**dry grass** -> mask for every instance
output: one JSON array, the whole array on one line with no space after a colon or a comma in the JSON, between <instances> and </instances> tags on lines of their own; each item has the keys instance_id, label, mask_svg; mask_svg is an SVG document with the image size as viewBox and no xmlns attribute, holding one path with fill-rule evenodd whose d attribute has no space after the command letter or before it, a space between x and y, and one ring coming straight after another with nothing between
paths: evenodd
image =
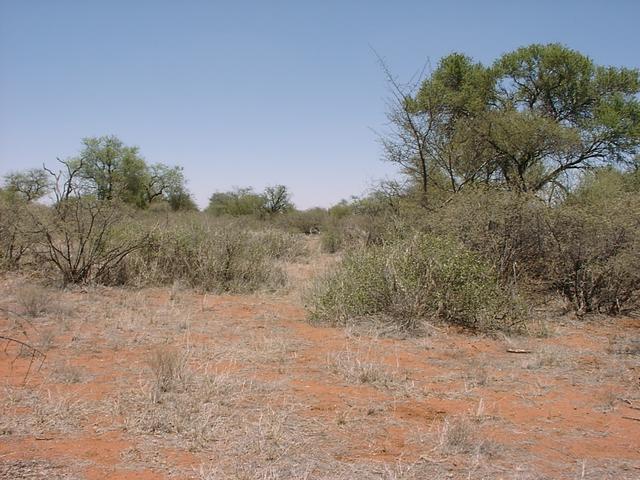
<instances>
[{"instance_id":1,"label":"dry grass","mask_svg":"<svg viewBox=\"0 0 640 480\"><path fill-rule=\"evenodd\" d=\"M25 285L16 292L16 301L22 313L27 316L32 317L39 317L47 313L51 308L51 296L48 291L41 287L36 285Z\"/></svg>"},{"instance_id":2,"label":"dry grass","mask_svg":"<svg viewBox=\"0 0 640 480\"><path fill-rule=\"evenodd\" d=\"M173 391L180 387L187 379L187 365L189 357L188 352L182 352L174 349L161 347L153 350L149 356L147 362L151 372L152 398L154 402L158 401L162 394Z\"/></svg>"},{"instance_id":3,"label":"dry grass","mask_svg":"<svg viewBox=\"0 0 640 480\"><path fill-rule=\"evenodd\" d=\"M345 350L328 354L327 363L328 368L333 374L338 375L351 383L372 385L377 388L392 389L409 389L411 385L406 372L402 372L397 368L392 368L387 365L372 358L371 351L365 354L354 350Z\"/></svg>"},{"instance_id":4,"label":"dry grass","mask_svg":"<svg viewBox=\"0 0 640 480\"><path fill-rule=\"evenodd\" d=\"M2 392L3 397L0 401L0 416L3 420L2 431L7 435L29 435L40 436L49 435L53 432L64 433L76 432L81 430L92 414L95 414L96 408L84 400L78 398L72 394L60 394L47 390L27 390L23 388L5 386Z\"/></svg>"},{"instance_id":5,"label":"dry grass","mask_svg":"<svg viewBox=\"0 0 640 480\"><path fill-rule=\"evenodd\" d=\"M128 290L89 287L84 291L61 291L61 301L73 312L64 327L50 313L34 322L50 347L46 366L24 386L0 389L0 443L40 436L73 443L74 438L106 432L130 444L107 471L131 476L136 469L148 469L171 478L273 480L296 478L312 480L402 480L468 478L542 479L535 472L547 461L531 451L532 447L549 448L540 437L558 435L558 442L573 441L588 449L585 439L575 437L574 427L602 432L587 424L590 417L613 429L605 420L627 409L624 399L640 406L636 385L638 362L632 335L613 339L609 351L600 341L575 348L579 325L560 326L554 339L516 338L534 352L525 356L504 354L504 342L491 337L468 337L444 326L430 327L430 336L417 339L391 338L379 329L366 330L362 324L348 331L297 325L299 305L289 296L201 296L177 283L169 289ZM586 406L585 422L568 427L563 418L576 418L551 401L560 393L583 400L605 380L608 389ZM585 478L632 478L636 464L594 459L587 462ZM501 408L516 405L557 410L557 423L533 416L512 418ZM554 478L581 478L573 458L555 464ZM73 472L70 462L87 462L79 451L71 452L62 467ZM506 439L502 455L487 437L489 432ZM534 429L541 434L535 439L513 434L516 426L520 432ZM285 301L297 308L282 308Z\"/></svg>"},{"instance_id":6,"label":"dry grass","mask_svg":"<svg viewBox=\"0 0 640 480\"><path fill-rule=\"evenodd\" d=\"M79 366L73 365L68 361L58 361L53 367L51 374L51 378L54 382L68 384L73 384L80 383L84 380L85 376L83 369Z\"/></svg>"}]
</instances>

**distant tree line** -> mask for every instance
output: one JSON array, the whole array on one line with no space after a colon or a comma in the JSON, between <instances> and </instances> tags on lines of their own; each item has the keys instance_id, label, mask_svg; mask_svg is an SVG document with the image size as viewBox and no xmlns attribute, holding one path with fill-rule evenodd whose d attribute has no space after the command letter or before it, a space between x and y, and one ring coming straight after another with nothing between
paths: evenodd
<instances>
[{"instance_id":1,"label":"distant tree line","mask_svg":"<svg viewBox=\"0 0 640 480\"><path fill-rule=\"evenodd\" d=\"M63 169L72 173L73 191L83 196L90 196L103 201L117 201L142 209L147 208L154 204L165 203L173 210L191 210L197 208L187 188L182 166L171 167L160 163L150 164L140 155L138 147L127 146L115 136L103 136L82 139L82 151L75 157L59 161ZM54 169L43 167L5 174L3 188L5 194L14 195L22 200L33 201L62 188L60 174Z\"/></svg>"}]
</instances>

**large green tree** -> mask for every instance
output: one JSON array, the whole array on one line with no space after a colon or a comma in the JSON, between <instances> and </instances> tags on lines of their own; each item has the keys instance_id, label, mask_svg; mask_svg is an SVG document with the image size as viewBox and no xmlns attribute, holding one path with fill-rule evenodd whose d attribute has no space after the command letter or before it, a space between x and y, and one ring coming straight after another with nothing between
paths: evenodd
<instances>
[{"instance_id":1,"label":"large green tree","mask_svg":"<svg viewBox=\"0 0 640 480\"><path fill-rule=\"evenodd\" d=\"M431 187L457 191L466 185L479 182L504 186L514 190L538 192L558 186L565 189L574 184L574 172L604 165L630 166L640 147L640 75L637 69L598 66L587 56L558 44L535 44L503 55L490 66L485 66L464 55L456 53L443 58L433 72L417 84L401 86L389 75L393 95L389 112L391 132L382 138L386 158L400 165L419 187L426 202Z\"/></svg>"}]
</instances>

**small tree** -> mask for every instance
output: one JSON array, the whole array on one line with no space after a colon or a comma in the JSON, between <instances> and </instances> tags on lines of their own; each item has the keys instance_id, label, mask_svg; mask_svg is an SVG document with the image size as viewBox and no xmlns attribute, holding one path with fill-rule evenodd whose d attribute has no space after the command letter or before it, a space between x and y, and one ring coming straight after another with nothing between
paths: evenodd
<instances>
[{"instance_id":1,"label":"small tree","mask_svg":"<svg viewBox=\"0 0 640 480\"><path fill-rule=\"evenodd\" d=\"M187 189L182 167L172 167L162 164L148 164L140 154L138 147L127 146L114 135L83 139L83 149L77 158L72 160L72 164L81 166L78 172L78 188L86 195L95 195L99 200L118 201L140 208L147 208L152 202L162 200L168 202L174 210L188 206L195 206Z\"/></svg>"},{"instance_id":2,"label":"small tree","mask_svg":"<svg viewBox=\"0 0 640 480\"><path fill-rule=\"evenodd\" d=\"M116 200L103 198L92 195L83 195L79 180L84 165L81 159L77 161L60 161L63 167L62 171L56 172L46 169L52 177L55 202L51 208L41 212L34 213L35 232L39 239L40 249L38 253L42 259L51 264L61 273L64 284L98 281L116 267L129 254L140 247L145 243L146 237L137 235L121 236L117 235L124 225L124 210Z\"/></svg>"},{"instance_id":3,"label":"small tree","mask_svg":"<svg viewBox=\"0 0 640 480\"><path fill-rule=\"evenodd\" d=\"M12 172L4 176L4 190L10 194L13 194L29 202L39 199L49 193L51 187L49 175L44 169L35 168L18 172Z\"/></svg>"},{"instance_id":4,"label":"small tree","mask_svg":"<svg viewBox=\"0 0 640 480\"><path fill-rule=\"evenodd\" d=\"M291 201L291 196L286 186L281 185L272 186L266 187L263 194L264 202L263 208L269 215L285 213L293 209L293 205Z\"/></svg>"}]
</instances>

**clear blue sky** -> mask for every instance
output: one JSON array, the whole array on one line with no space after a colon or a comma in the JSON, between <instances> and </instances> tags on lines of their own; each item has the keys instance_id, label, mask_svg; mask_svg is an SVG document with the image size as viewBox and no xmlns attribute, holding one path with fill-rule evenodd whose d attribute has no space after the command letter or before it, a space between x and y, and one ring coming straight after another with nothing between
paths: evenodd
<instances>
[{"instance_id":1,"label":"clear blue sky","mask_svg":"<svg viewBox=\"0 0 640 480\"><path fill-rule=\"evenodd\" d=\"M428 59L435 64L439 58L455 50L489 63L503 52L531 43L561 42L591 56L597 63L640 67L640 0L585 1L374 1L317 1L77 0L0 0L0 173L55 162L55 158L76 155L82 137L115 134L128 144L138 145L147 161L182 165L197 202L203 207L212 192L238 186L262 187L281 182L289 186L299 207L325 206L363 191L377 179L393 175L394 168L380 160L380 149L372 129L384 130L385 81L370 47L376 49L400 79L409 79Z\"/></svg>"}]
</instances>

